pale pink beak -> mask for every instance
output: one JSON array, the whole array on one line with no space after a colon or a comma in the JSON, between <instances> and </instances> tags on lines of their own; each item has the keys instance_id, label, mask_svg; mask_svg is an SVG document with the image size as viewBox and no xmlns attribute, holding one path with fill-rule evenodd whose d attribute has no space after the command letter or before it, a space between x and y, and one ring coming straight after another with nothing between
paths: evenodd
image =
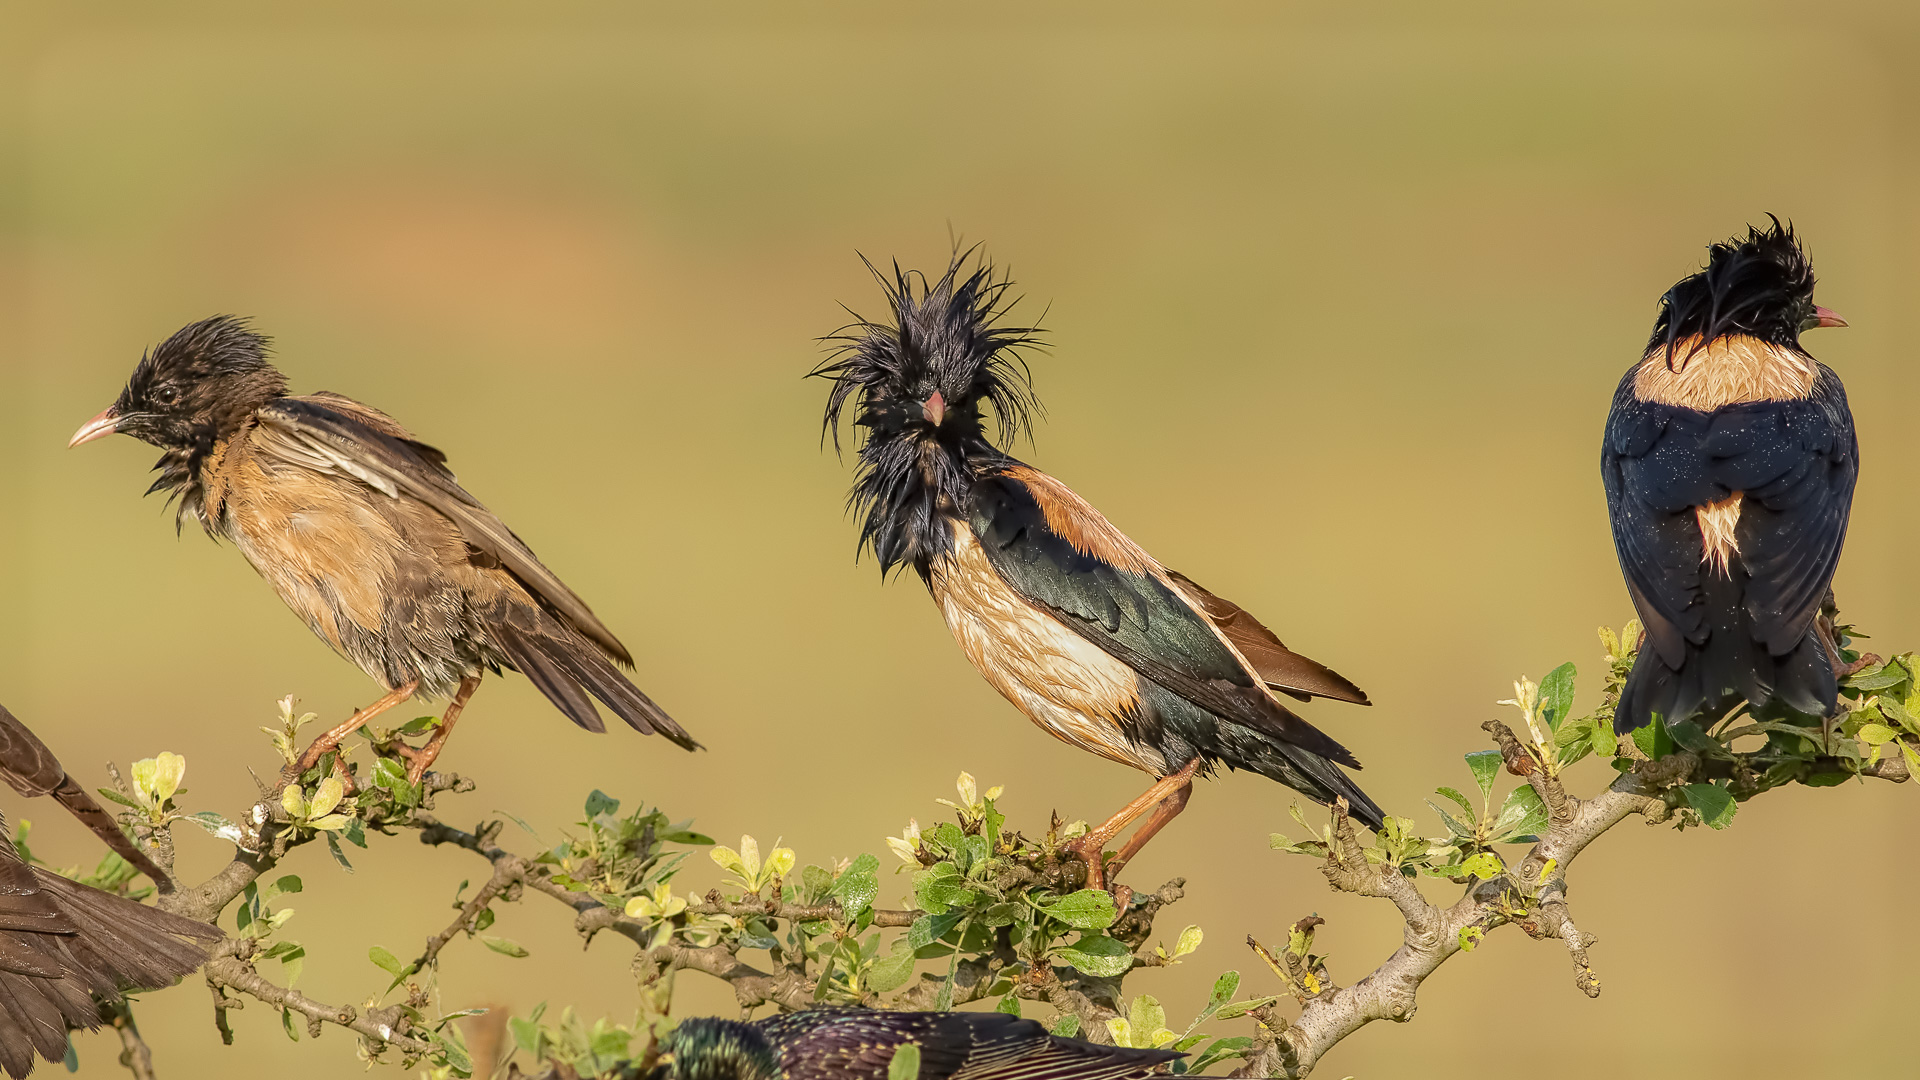
<instances>
[{"instance_id":1,"label":"pale pink beak","mask_svg":"<svg viewBox=\"0 0 1920 1080\"><path fill-rule=\"evenodd\" d=\"M936 427L940 426L943 421L946 411L946 404L942 394L936 390L926 401L923 405L923 416Z\"/></svg>"},{"instance_id":2,"label":"pale pink beak","mask_svg":"<svg viewBox=\"0 0 1920 1080\"><path fill-rule=\"evenodd\" d=\"M121 418L114 407L110 406L81 426L70 439L69 449L114 433Z\"/></svg>"},{"instance_id":3,"label":"pale pink beak","mask_svg":"<svg viewBox=\"0 0 1920 1080\"><path fill-rule=\"evenodd\" d=\"M1814 311L1817 327L1845 327L1849 325L1847 321L1836 313L1823 307L1815 306Z\"/></svg>"}]
</instances>

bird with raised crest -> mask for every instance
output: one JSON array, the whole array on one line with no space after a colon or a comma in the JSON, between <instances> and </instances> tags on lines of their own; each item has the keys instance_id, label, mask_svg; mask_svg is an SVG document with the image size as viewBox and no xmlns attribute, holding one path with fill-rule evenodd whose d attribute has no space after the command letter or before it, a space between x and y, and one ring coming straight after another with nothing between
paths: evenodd
<instances>
[{"instance_id":1,"label":"bird with raised crest","mask_svg":"<svg viewBox=\"0 0 1920 1080\"><path fill-rule=\"evenodd\" d=\"M1654 722L1712 724L1745 702L1757 718L1824 717L1835 708L1840 658L1831 625L1822 614L1842 550L1858 468L1858 444L1840 377L1806 351L1799 338L1807 330L1848 324L1813 301L1815 274L1792 229L1774 218L1771 226L1709 248L1707 265L1666 291L1647 349L1620 381L1605 430L1601 464L1616 550L1645 638L1618 701L1614 725L1621 734Z\"/></svg>"},{"instance_id":2,"label":"bird with raised crest","mask_svg":"<svg viewBox=\"0 0 1920 1080\"><path fill-rule=\"evenodd\" d=\"M1005 323L1009 283L961 255L937 281L895 268L891 280L878 272L892 315L888 322L859 321L830 339L838 350L813 373L833 382L824 423L838 446L838 421L850 405L863 432L851 505L861 520L860 542L887 574L907 565L923 580L966 656L990 684L1046 732L1078 748L1146 772L1156 780L1144 794L1069 846L1087 864L1089 885L1100 888L1187 804L1193 778L1224 766L1260 773L1327 805L1343 798L1355 818L1377 829L1383 812L1339 767L1360 765L1346 748L1302 719L1284 700L1320 697L1368 705L1361 689L1329 668L1290 650L1251 614L1158 562L1062 482L1012 457L985 434L990 411L1002 442L1023 432L1036 405L1020 351L1035 343L1035 329ZM1141 815L1149 816L1107 865L1105 844Z\"/></svg>"},{"instance_id":3,"label":"bird with raised crest","mask_svg":"<svg viewBox=\"0 0 1920 1080\"><path fill-rule=\"evenodd\" d=\"M212 926L74 881L28 862L10 838L4 817L0 817L0 1067L14 1080L24 1077L35 1067L35 1055L59 1062L66 1055L70 1031L97 1029L103 1008L117 1007L126 993L168 987L206 962L205 944L220 940L222 934ZM132 844L108 815L71 779L46 745L4 708L0 706L0 776L21 795L51 795L165 892L173 892L171 879Z\"/></svg>"},{"instance_id":4,"label":"bird with raised crest","mask_svg":"<svg viewBox=\"0 0 1920 1080\"><path fill-rule=\"evenodd\" d=\"M1169 1050L1120 1048L1053 1036L1037 1022L998 1012L898 1012L826 1008L778 1015L756 1022L702 1018L685 1020L663 1040L658 1065L647 1074L648 1080L888 1080L895 1055L902 1046L915 1045L920 1053L919 1080L1134 1080L1152 1075L1163 1065L1187 1055Z\"/></svg>"},{"instance_id":5,"label":"bird with raised crest","mask_svg":"<svg viewBox=\"0 0 1920 1080\"><path fill-rule=\"evenodd\" d=\"M388 693L315 741L296 764L306 769L371 718L417 695L451 699L424 747L401 747L416 783L437 756L485 671L519 670L571 721L593 732L605 731L590 694L642 734L658 733L687 750L699 745L619 669L632 666L631 654L591 610L510 529L458 483L444 455L374 408L332 392L289 396L286 379L268 360L268 340L239 318L218 316L185 326L143 357L117 400L73 434L71 447L120 431L163 449L151 488L178 499L177 521L196 520L212 538L230 540L315 634L385 687Z\"/></svg>"}]
</instances>

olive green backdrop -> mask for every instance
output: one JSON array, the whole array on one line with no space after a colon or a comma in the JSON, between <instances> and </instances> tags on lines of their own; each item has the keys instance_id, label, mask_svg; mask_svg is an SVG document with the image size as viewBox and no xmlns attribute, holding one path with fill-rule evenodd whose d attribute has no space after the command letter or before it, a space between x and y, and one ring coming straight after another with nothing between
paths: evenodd
<instances>
[{"instance_id":1,"label":"olive green backdrop","mask_svg":"<svg viewBox=\"0 0 1920 1080\"><path fill-rule=\"evenodd\" d=\"M784 835L805 862L875 850L912 815L930 821L960 768L1004 786L1015 822L1103 815L1140 789L1143 777L1047 740L971 672L918 585L854 564L846 463L820 448L817 338L880 295L855 253L938 269L956 233L1012 269L1054 346L1032 363L1047 415L1023 456L1068 481L1157 556L1256 612L1290 643L1369 688L1371 711L1320 703L1308 714L1367 760L1366 786L1388 809L1434 823L1421 798L1454 783L1514 677L1571 659L1596 672L1595 625L1629 616L1608 536L1595 453L1612 386L1643 343L1660 293L1719 239L1774 210L1803 230L1823 279L1819 298L1855 324L1808 341L1848 381L1866 459L1838 595L1882 650L1920 647L1913 569L1913 321L1920 18L1905 4L1608 4L1543 20L1527 4L1434 16L1428 6L940 3L730 5L344 3L303 15L252 4L64 4L0 9L0 444L5 450L0 696L93 786L105 760L185 753L190 807L239 811L272 753L257 731L284 693L335 719L376 690L309 635L243 562L140 497L155 450L122 438L68 453L66 436L112 398L144 346L214 311L255 315L298 390L337 389L381 406L449 453L461 476L591 602L640 657L637 679L711 748L693 757L627 731L579 732L516 677L487 682L444 762L482 785L442 807L457 822L508 809L552 834L591 788L659 803L721 837ZM1622 827L1581 861L1573 895L1607 991L1583 999L1561 948L1501 934L1427 983L1416 1023L1365 1030L1322 1066L1334 1078L1521 1076L1549 1054L1562 1078L1905 1074L1918 952L1908 932L1920 798L1910 786L1772 793L1720 834ZM1336 978L1351 981L1398 943L1388 905L1331 894L1309 862L1266 851L1292 796L1265 779L1235 774L1201 786L1188 813L1127 872L1142 887L1184 874L1192 897L1162 921L1203 923L1208 942L1183 968L1134 980L1184 1018L1224 967L1272 987L1240 942L1318 910ZM310 883L287 930L311 949L303 990L354 1003L383 984L366 947L408 952L447 919L453 884L481 871L470 855L378 842L348 878L311 848L290 866ZM458 943L443 960L450 1005L556 1002L623 1017L633 1008L624 941L600 940L583 956L562 911L539 897L501 911L500 930L533 950L524 961ZM219 1046L204 991L189 985L140 1006L163 1076L322 1078L356 1070L344 1032L292 1047L264 1007L238 1014L239 1044ZM97 853L54 809L5 800L56 863ZM81 1039L82 1076L115 1076L111 1037ZM183 834L185 875L210 873L225 846ZM727 996L689 976L683 1008L724 1010Z\"/></svg>"}]
</instances>

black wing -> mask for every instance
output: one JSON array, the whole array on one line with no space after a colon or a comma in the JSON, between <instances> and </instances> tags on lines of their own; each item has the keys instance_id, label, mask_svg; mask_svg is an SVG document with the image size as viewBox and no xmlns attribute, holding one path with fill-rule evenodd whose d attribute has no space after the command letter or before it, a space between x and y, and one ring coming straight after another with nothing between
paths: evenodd
<instances>
[{"instance_id":1,"label":"black wing","mask_svg":"<svg viewBox=\"0 0 1920 1080\"><path fill-rule=\"evenodd\" d=\"M1000 1013L954 1012L949 1013L818 1010L771 1018L758 1025L778 1048L787 1080L884 1080L898 1047L911 1043L921 1050L921 1080L1116 1080L1146 1076L1156 1065L1185 1056L1173 1051L1120 1049L1052 1037L1039 1023Z\"/></svg>"},{"instance_id":2,"label":"black wing","mask_svg":"<svg viewBox=\"0 0 1920 1080\"><path fill-rule=\"evenodd\" d=\"M1709 616L1702 595L1702 538L1693 508L1744 493L1736 534L1740 561L1749 576L1745 598L1755 637L1774 655L1783 655L1802 641L1831 581L1843 543L1857 471L1857 444L1840 380L1822 366L1810 399L1736 404L1711 413L1637 400L1632 393L1633 372L1624 377L1616 394L1603 445L1602 468L1617 553L1636 609L1652 643L1672 668L1682 664L1687 640L1699 645L1707 636Z\"/></svg>"},{"instance_id":3,"label":"black wing","mask_svg":"<svg viewBox=\"0 0 1920 1080\"><path fill-rule=\"evenodd\" d=\"M993 568L1013 589L1133 669L1206 710L1342 764L1358 768L1359 762L1344 747L1280 705L1219 637L1206 617L1158 578L1119 567L1096 555L1079 550L1050 527L1033 488L1011 476L992 475L976 480L971 498L970 525Z\"/></svg>"},{"instance_id":4,"label":"black wing","mask_svg":"<svg viewBox=\"0 0 1920 1080\"><path fill-rule=\"evenodd\" d=\"M171 893L175 887L169 876L136 847L110 815L82 788L68 776L52 751L4 707L0 705L0 778L21 795L29 797L51 795L117 853L150 878L162 893Z\"/></svg>"},{"instance_id":5,"label":"black wing","mask_svg":"<svg viewBox=\"0 0 1920 1080\"><path fill-rule=\"evenodd\" d=\"M310 468L349 475L395 498L403 493L424 502L452 521L470 545L494 558L554 611L622 663L632 665L631 655L576 594L555 576L505 524L458 484L438 449L383 431L350 411L357 404L336 395L324 394L301 398L278 398L258 410L263 432L269 433L271 450Z\"/></svg>"}]
</instances>

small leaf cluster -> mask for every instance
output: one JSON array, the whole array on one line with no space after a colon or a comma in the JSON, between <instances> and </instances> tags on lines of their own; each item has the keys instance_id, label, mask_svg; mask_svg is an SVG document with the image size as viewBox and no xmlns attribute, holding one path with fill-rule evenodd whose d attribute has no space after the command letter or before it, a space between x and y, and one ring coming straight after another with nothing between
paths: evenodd
<instances>
[{"instance_id":1,"label":"small leaf cluster","mask_svg":"<svg viewBox=\"0 0 1920 1080\"><path fill-rule=\"evenodd\" d=\"M1107 1021L1108 1032L1114 1045L1145 1049L1168 1048L1189 1053L1190 1057L1173 1062L1171 1070L1174 1075L1200 1075L1211 1066L1244 1057L1255 1041L1249 1036L1213 1037L1198 1030L1208 1021L1233 1019L1274 1000L1269 998L1236 1002L1232 1000L1239 987L1240 973L1229 970L1216 980L1206 1006L1183 1030L1177 1032L1168 1027L1166 1011L1154 996L1143 994L1135 997L1120 1016Z\"/></svg>"}]
</instances>

